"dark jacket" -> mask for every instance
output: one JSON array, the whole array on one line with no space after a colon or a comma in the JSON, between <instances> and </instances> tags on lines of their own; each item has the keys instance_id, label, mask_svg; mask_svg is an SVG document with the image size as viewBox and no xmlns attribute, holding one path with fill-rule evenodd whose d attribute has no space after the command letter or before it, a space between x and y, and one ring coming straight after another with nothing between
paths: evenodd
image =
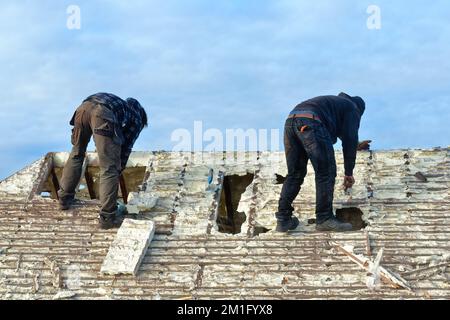
<instances>
[{"instance_id":1,"label":"dark jacket","mask_svg":"<svg viewBox=\"0 0 450 320\"><path fill-rule=\"evenodd\" d=\"M296 106L292 112L305 111L309 111L313 112L319 116L322 122L328 131L332 140L333 144L336 143L338 137L342 142L344 159L345 175L352 176L355 164L358 141L358 133L361 117L365 109L365 105L364 100L359 97L351 97L343 93L338 96L333 95L316 97L303 102Z\"/></svg>"}]
</instances>

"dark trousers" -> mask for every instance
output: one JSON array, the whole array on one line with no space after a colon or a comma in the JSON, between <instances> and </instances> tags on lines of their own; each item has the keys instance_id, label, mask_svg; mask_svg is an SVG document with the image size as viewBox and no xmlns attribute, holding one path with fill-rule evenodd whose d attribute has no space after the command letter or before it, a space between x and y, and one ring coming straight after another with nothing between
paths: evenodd
<instances>
[{"instance_id":1,"label":"dark trousers","mask_svg":"<svg viewBox=\"0 0 450 320\"><path fill-rule=\"evenodd\" d=\"M73 147L69 157L65 165L60 185L59 196L62 201L69 198L73 199L75 195L75 190L80 181L82 172L82 167L87 147L92 135L94 139L98 155L100 171L99 195L101 204L101 213L105 214L114 213L117 209L117 201L119 181L119 177L121 169L121 146L113 140L114 134L115 117L112 111L101 105L90 102L84 102L76 111L74 117L74 126L71 139Z\"/></svg>"},{"instance_id":2,"label":"dark trousers","mask_svg":"<svg viewBox=\"0 0 450 320\"><path fill-rule=\"evenodd\" d=\"M299 192L306 176L308 159L310 159L315 172L316 196L316 223L321 223L333 216L333 210L332 206L336 173L336 165L333 144L327 130L321 122L306 118L297 118L293 119L287 119L285 126L284 141L288 171L288 174L283 186L279 201L278 211L276 215L278 220L288 219L292 216L293 210L292 204Z\"/></svg>"}]
</instances>

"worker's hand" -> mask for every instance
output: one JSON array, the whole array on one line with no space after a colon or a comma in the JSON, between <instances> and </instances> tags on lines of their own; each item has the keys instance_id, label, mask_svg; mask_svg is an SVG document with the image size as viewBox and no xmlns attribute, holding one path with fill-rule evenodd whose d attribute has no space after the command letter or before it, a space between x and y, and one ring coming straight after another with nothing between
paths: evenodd
<instances>
[{"instance_id":1,"label":"worker's hand","mask_svg":"<svg viewBox=\"0 0 450 320\"><path fill-rule=\"evenodd\" d=\"M370 143L373 141L371 140L364 140L366 141L359 142L358 145L357 150L360 151L366 150L370 150Z\"/></svg>"},{"instance_id":2,"label":"worker's hand","mask_svg":"<svg viewBox=\"0 0 450 320\"><path fill-rule=\"evenodd\" d=\"M346 191L354 185L355 181L354 177L352 176L345 176L344 179L344 183L343 183L345 190Z\"/></svg>"}]
</instances>

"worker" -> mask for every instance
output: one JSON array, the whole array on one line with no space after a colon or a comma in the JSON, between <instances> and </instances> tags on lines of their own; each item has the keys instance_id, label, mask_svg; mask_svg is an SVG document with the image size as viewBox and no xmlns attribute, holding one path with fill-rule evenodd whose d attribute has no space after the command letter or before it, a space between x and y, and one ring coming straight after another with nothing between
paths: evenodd
<instances>
[{"instance_id":1,"label":"worker","mask_svg":"<svg viewBox=\"0 0 450 320\"><path fill-rule=\"evenodd\" d=\"M87 147L91 137L93 135L98 155L100 171L99 194L101 205L99 217L99 226L103 229L108 229L119 227L123 220L123 216L118 213L117 199L118 195L119 178L125 168L133 146L143 128L147 126L147 115L145 110L135 98L129 98L125 101L115 95L108 93L98 93L87 97L75 112L70 122L73 127L71 139L73 147L64 168L58 193L60 208L67 211L74 202L75 190L80 180L82 172L82 167Z\"/></svg>"},{"instance_id":2,"label":"worker","mask_svg":"<svg viewBox=\"0 0 450 320\"><path fill-rule=\"evenodd\" d=\"M294 210L292 204L300 190L307 172L307 164L310 159L315 172L316 198L316 231L331 231L342 232L352 230L352 225L338 220L333 213L333 198L336 174L336 164L333 146L337 141L337 137L341 138L343 150L345 175L344 180L345 189L351 188L355 182L353 175L357 149L368 149L370 141L358 142L358 133L361 117L365 110L365 103L362 98L341 93L337 96L332 95L316 97L298 104L289 115L285 123L284 142L288 173L281 192L278 210L276 214L277 222L276 232L285 232L296 229L299 224L298 218L292 215Z\"/></svg>"}]
</instances>

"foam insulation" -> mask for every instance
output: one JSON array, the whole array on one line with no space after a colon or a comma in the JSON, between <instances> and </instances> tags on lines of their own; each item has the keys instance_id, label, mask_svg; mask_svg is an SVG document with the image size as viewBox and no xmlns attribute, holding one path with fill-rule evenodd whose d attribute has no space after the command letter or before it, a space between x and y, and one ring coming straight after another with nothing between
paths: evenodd
<instances>
[{"instance_id":1,"label":"foam insulation","mask_svg":"<svg viewBox=\"0 0 450 320\"><path fill-rule=\"evenodd\" d=\"M147 167L149 162L153 155L151 152L143 152L137 151L139 152L132 152L127 163L126 167L140 167L142 166ZM55 152L53 155L54 166L59 167L63 167L67 160L70 154L66 152ZM97 153L93 152L87 152L86 155L88 162L89 166L99 166L99 162Z\"/></svg>"},{"instance_id":2,"label":"foam insulation","mask_svg":"<svg viewBox=\"0 0 450 320\"><path fill-rule=\"evenodd\" d=\"M125 219L118 231L114 241L111 245L101 268L101 272L105 274L111 274L115 275L120 274L129 274L136 275L143 258L155 232L154 223L150 221L142 221L129 219Z\"/></svg>"},{"instance_id":3,"label":"foam insulation","mask_svg":"<svg viewBox=\"0 0 450 320\"><path fill-rule=\"evenodd\" d=\"M156 204L159 198L151 193L147 192L131 192L128 196L128 202L126 206L128 213L133 214L138 214L142 212L147 212L151 210Z\"/></svg>"}]
</instances>

